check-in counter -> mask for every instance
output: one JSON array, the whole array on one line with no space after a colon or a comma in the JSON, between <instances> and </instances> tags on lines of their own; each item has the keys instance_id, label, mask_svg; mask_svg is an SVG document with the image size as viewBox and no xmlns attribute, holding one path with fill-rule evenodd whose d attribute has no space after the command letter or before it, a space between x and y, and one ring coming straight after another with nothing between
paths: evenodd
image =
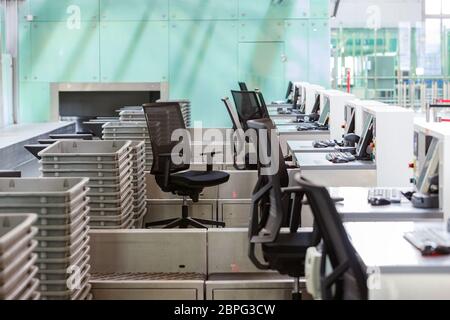
<instances>
[{"instance_id":1,"label":"check-in counter","mask_svg":"<svg viewBox=\"0 0 450 320\"><path fill-rule=\"evenodd\" d=\"M296 125L291 126L284 126L277 128L278 133L281 146L284 155L288 155L287 141L301 141L324 140L330 140L330 130L318 130L298 131Z\"/></svg>"}]
</instances>

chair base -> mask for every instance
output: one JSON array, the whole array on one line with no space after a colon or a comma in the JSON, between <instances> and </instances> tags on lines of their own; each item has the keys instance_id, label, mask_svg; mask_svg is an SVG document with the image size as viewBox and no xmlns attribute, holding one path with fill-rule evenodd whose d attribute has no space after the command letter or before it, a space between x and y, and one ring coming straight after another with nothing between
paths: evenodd
<instances>
[{"instance_id":1,"label":"chair base","mask_svg":"<svg viewBox=\"0 0 450 320\"><path fill-rule=\"evenodd\" d=\"M162 226L163 229L172 229L176 228L185 229L190 227L200 229L208 229L208 226L225 227L225 223L211 220L207 220L188 217L181 217L183 218L178 218L148 223L146 224L146 228Z\"/></svg>"}]
</instances>

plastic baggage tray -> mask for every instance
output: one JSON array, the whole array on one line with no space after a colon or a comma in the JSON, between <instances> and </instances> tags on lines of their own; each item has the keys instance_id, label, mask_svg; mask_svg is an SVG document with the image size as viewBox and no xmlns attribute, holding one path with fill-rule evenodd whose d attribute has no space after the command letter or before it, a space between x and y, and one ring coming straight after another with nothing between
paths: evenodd
<instances>
[{"instance_id":1,"label":"plastic baggage tray","mask_svg":"<svg viewBox=\"0 0 450 320\"><path fill-rule=\"evenodd\" d=\"M139 208L140 210L140 208L143 204L144 203L146 202L146 196L147 195L144 194L140 195L136 200L136 197L133 201L133 204L134 206Z\"/></svg>"},{"instance_id":2,"label":"plastic baggage tray","mask_svg":"<svg viewBox=\"0 0 450 320\"><path fill-rule=\"evenodd\" d=\"M41 292L54 292L63 291L63 292L69 289L68 287L68 283L72 281L74 279L74 275L71 275L69 273L67 279L61 280L52 280L40 281L40 285L39 287ZM83 279L86 277L91 269L91 266L86 262L82 267L80 274L82 276L79 278Z\"/></svg>"},{"instance_id":3,"label":"plastic baggage tray","mask_svg":"<svg viewBox=\"0 0 450 320\"><path fill-rule=\"evenodd\" d=\"M14 244L29 233L33 224L37 221L37 215L33 214L0 214L0 255L4 252Z\"/></svg>"},{"instance_id":4,"label":"plastic baggage tray","mask_svg":"<svg viewBox=\"0 0 450 320\"><path fill-rule=\"evenodd\" d=\"M147 212L147 207L142 207L140 211L136 215L135 213L134 219L137 220L141 220L144 216L145 218L145 216Z\"/></svg>"},{"instance_id":5,"label":"plastic baggage tray","mask_svg":"<svg viewBox=\"0 0 450 320\"><path fill-rule=\"evenodd\" d=\"M16 300L22 300L20 301L29 300L38 300L40 296L37 291L39 287L39 280L32 278L28 286L17 296ZM36 299L35 297L37 294L38 298Z\"/></svg>"},{"instance_id":6,"label":"plastic baggage tray","mask_svg":"<svg viewBox=\"0 0 450 320\"><path fill-rule=\"evenodd\" d=\"M97 208L91 209L90 214L91 220L92 222L92 218L95 218L94 221L98 221L101 218L106 216L117 217L122 215L127 212L131 208L132 211L134 209L133 204L133 199L132 195L129 195L129 199L128 197L125 202L118 207L112 208Z\"/></svg>"},{"instance_id":7,"label":"plastic baggage tray","mask_svg":"<svg viewBox=\"0 0 450 320\"><path fill-rule=\"evenodd\" d=\"M86 218L90 211L90 207L85 207L84 211L78 217L74 219L68 224L54 225L56 224L50 225L37 225L38 230L38 237L57 237L71 235L72 231L76 230L84 223L86 223Z\"/></svg>"},{"instance_id":8,"label":"plastic baggage tray","mask_svg":"<svg viewBox=\"0 0 450 320\"><path fill-rule=\"evenodd\" d=\"M4 285L8 280L9 279L21 268L23 268L33 255L33 251L37 246L37 241L32 241L32 244L15 257L15 259L11 261L8 266L0 271L0 286Z\"/></svg>"},{"instance_id":9,"label":"plastic baggage tray","mask_svg":"<svg viewBox=\"0 0 450 320\"><path fill-rule=\"evenodd\" d=\"M141 201L146 200L146 191L147 190L143 189L140 191L134 192L134 205L136 205L136 201L139 205L141 202Z\"/></svg>"},{"instance_id":10,"label":"plastic baggage tray","mask_svg":"<svg viewBox=\"0 0 450 320\"><path fill-rule=\"evenodd\" d=\"M133 217L131 215L130 218L121 225L117 226L118 225L110 226L94 226L93 229L100 230L123 230L130 229L132 228L135 221Z\"/></svg>"},{"instance_id":11,"label":"plastic baggage tray","mask_svg":"<svg viewBox=\"0 0 450 320\"><path fill-rule=\"evenodd\" d=\"M69 215L71 211L75 210L78 208L89 199L87 196L87 191L81 194L76 198L74 198L71 202L54 204L47 204L49 203L41 204L38 203L34 204L24 204L20 203L4 205L0 205L0 212L11 213L15 213L32 212L38 215L38 218L42 217L42 216L54 214L59 215Z\"/></svg>"},{"instance_id":12,"label":"plastic baggage tray","mask_svg":"<svg viewBox=\"0 0 450 320\"><path fill-rule=\"evenodd\" d=\"M104 209L115 209L120 208L125 201L128 201L129 197L134 195L134 191L130 188L128 192L124 192L120 199L112 200L107 200L91 201L90 205L92 210L93 209L97 210Z\"/></svg>"},{"instance_id":13,"label":"plastic baggage tray","mask_svg":"<svg viewBox=\"0 0 450 320\"><path fill-rule=\"evenodd\" d=\"M123 215L117 216L110 216L92 217L90 224L91 228L102 227L108 227L121 226L125 224L130 218L133 218L133 210L131 207L131 211L129 208Z\"/></svg>"},{"instance_id":14,"label":"plastic baggage tray","mask_svg":"<svg viewBox=\"0 0 450 320\"><path fill-rule=\"evenodd\" d=\"M78 178L29 178L7 179L0 179L0 207L4 205L31 204L58 204L70 202L87 188L88 180L87 178Z\"/></svg>"},{"instance_id":15,"label":"plastic baggage tray","mask_svg":"<svg viewBox=\"0 0 450 320\"><path fill-rule=\"evenodd\" d=\"M81 258L89 254L90 250L90 246L81 246L73 255L67 258L55 259L38 259L36 264L40 271L52 270L56 270L67 269Z\"/></svg>"},{"instance_id":16,"label":"plastic baggage tray","mask_svg":"<svg viewBox=\"0 0 450 320\"><path fill-rule=\"evenodd\" d=\"M35 263L37 259L37 255L33 254L29 260L25 264L15 271L13 275L9 277L5 283L0 286L0 299L4 298L8 296L13 292L16 291L17 286L18 286L28 277L29 273L33 270Z\"/></svg>"},{"instance_id":17,"label":"plastic baggage tray","mask_svg":"<svg viewBox=\"0 0 450 320\"><path fill-rule=\"evenodd\" d=\"M73 253L78 251L80 247L85 247L89 245L90 239L89 235L88 230L69 246L65 247L61 247L39 248L35 249L35 253L38 254L38 260L55 259L61 259L70 257Z\"/></svg>"},{"instance_id":18,"label":"plastic baggage tray","mask_svg":"<svg viewBox=\"0 0 450 320\"><path fill-rule=\"evenodd\" d=\"M61 280L66 279L71 275L68 273L72 270L65 268L60 270L59 269L53 270L40 270L38 276L38 277L41 281L56 280ZM85 264L89 263L90 259L90 255L82 255L84 256L80 256L78 260L71 265L72 266L81 268Z\"/></svg>"},{"instance_id":19,"label":"plastic baggage tray","mask_svg":"<svg viewBox=\"0 0 450 320\"><path fill-rule=\"evenodd\" d=\"M41 226L62 225L66 225L71 223L75 219L79 216L83 214L88 206L89 208L90 198L86 198L86 200L80 205L75 209L68 212L70 213L58 214L50 214L40 215L36 224L36 225Z\"/></svg>"},{"instance_id":20,"label":"plastic baggage tray","mask_svg":"<svg viewBox=\"0 0 450 320\"><path fill-rule=\"evenodd\" d=\"M92 197L92 195L96 196L99 194L111 194L116 195L116 194L121 192L124 188L127 188L128 183L131 183L132 177L130 172L130 176L122 181L119 182L121 183L106 185L108 184L93 186L91 186L89 196Z\"/></svg>"},{"instance_id":21,"label":"plastic baggage tray","mask_svg":"<svg viewBox=\"0 0 450 320\"><path fill-rule=\"evenodd\" d=\"M131 184L127 185L129 186L124 187L122 191L118 192L110 193L101 193L93 194L91 198L92 199L90 203L91 208L95 208L97 206L94 204L103 203L115 203L125 197L130 191L133 192L135 191L132 188Z\"/></svg>"},{"instance_id":22,"label":"plastic baggage tray","mask_svg":"<svg viewBox=\"0 0 450 320\"><path fill-rule=\"evenodd\" d=\"M45 176L51 175L58 176L83 177L94 178L101 177L101 178L105 177L112 178L119 177L124 171L128 171L132 169L132 163L130 158L129 161L123 163L119 168L115 169L96 169L94 168L88 169L41 169Z\"/></svg>"},{"instance_id":23,"label":"plastic baggage tray","mask_svg":"<svg viewBox=\"0 0 450 320\"><path fill-rule=\"evenodd\" d=\"M29 233L28 233L17 242L13 245L0 256L0 270L3 270L9 266L17 257L19 255L23 252L28 250L30 246L33 246L34 242L33 243L34 238L38 231L38 228L32 227Z\"/></svg>"},{"instance_id":24,"label":"plastic baggage tray","mask_svg":"<svg viewBox=\"0 0 450 320\"><path fill-rule=\"evenodd\" d=\"M138 121L134 122L130 122L124 123L119 122L115 123L107 123L103 125L102 129L105 130L116 130L116 132L128 132L125 130L134 129L144 129L148 130L148 128L146 122ZM141 114L143 114L143 111L141 111Z\"/></svg>"},{"instance_id":25,"label":"plastic baggage tray","mask_svg":"<svg viewBox=\"0 0 450 320\"><path fill-rule=\"evenodd\" d=\"M58 170L65 169L65 170L69 169L82 170L87 169L85 170L104 169L111 170L120 168L123 164L125 162L129 160L133 162L133 158L131 153L127 153L122 158L117 161L106 161L102 162L94 161L67 162L49 161L41 160L39 161L40 165L43 170L52 170L56 169Z\"/></svg>"},{"instance_id":26,"label":"plastic baggage tray","mask_svg":"<svg viewBox=\"0 0 450 320\"><path fill-rule=\"evenodd\" d=\"M88 274L82 281L81 289L77 290L71 290L51 292L41 292L41 300L73 300L71 301L78 300L85 300L89 295L92 287L89 283L90 279L90 274Z\"/></svg>"},{"instance_id":27,"label":"plastic baggage tray","mask_svg":"<svg viewBox=\"0 0 450 320\"><path fill-rule=\"evenodd\" d=\"M38 272L38 268L36 267L32 267L28 272L26 275L14 289L13 291L4 296L3 297L0 293L0 300L17 300L17 299L23 291L24 289L28 287L33 280L35 280L35 276L36 276Z\"/></svg>"},{"instance_id":28,"label":"plastic baggage tray","mask_svg":"<svg viewBox=\"0 0 450 320\"><path fill-rule=\"evenodd\" d=\"M65 236L58 236L50 237L52 236L42 237L35 237L38 241L38 247L41 248L64 247L70 246L73 243L78 240L78 239L89 227L85 225L87 223L84 222L75 230L69 235ZM83 218L89 223L90 217Z\"/></svg>"},{"instance_id":29,"label":"plastic baggage tray","mask_svg":"<svg viewBox=\"0 0 450 320\"><path fill-rule=\"evenodd\" d=\"M93 187L105 185L114 185L119 183L127 179L131 179L132 174L132 170L127 171L123 171L120 175L119 177L100 177L90 178L89 185L90 188Z\"/></svg>"},{"instance_id":30,"label":"plastic baggage tray","mask_svg":"<svg viewBox=\"0 0 450 320\"><path fill-rule=\"evenodd\" d=\"M90 141L76 141L66 140L64 141L59 141L48 148L39 153L39 155L43 160L48 161L70 162L77 161L117 161L130 151L131 141L104 141L100 140Z\"/></svg>"}]
</instances>

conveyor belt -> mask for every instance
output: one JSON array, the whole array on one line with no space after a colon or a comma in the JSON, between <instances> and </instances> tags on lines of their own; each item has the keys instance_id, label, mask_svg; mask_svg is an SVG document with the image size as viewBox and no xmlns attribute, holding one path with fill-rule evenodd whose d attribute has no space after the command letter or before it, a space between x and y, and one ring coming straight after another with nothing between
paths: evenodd
<instances>
[{"instance_id":1,"label":"conveyor belt","mask_svg":"<svg viewBox=\"0 0 450 320\"><path fill-rule=\"evenodd\" d=\"M206 276L202 274L194 273L108 273L106 274L93 274L91 278L91 282L95 282L124 281L189 281L198 280L202 281L206 280Z\"/></svg>"}]
</instances>

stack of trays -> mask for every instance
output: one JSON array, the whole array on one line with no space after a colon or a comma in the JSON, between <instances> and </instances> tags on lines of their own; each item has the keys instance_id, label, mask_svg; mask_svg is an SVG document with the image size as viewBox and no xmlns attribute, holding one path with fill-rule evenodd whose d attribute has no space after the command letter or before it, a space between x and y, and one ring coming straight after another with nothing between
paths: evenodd
<instances>
[{"instance_id":1,"label":"stack of trays","mask_svg":"<svg viewBox=\"0 0 450 320\"><path fill-rule=\"evenodd\" d=\"M132 185L132 168L131 141L75 141L68 140L57 142L40 153L41 159L41 170L44 177L85 177L89 178L90 215L90 226L94 229L127 229L132 227L134 223L134 197Z\"/></svg>"},{"instance_id":2,"label":"stack of trays","mask_svg":"<svg viewBox=\"0 0 450 320\"><path fill-rule=\"evenodd\" d=\"M37 216L33 214L0 214L0 300L39 300L40 296L38 291L39 281L36 277L38 270L35 264L38 256L32 251L37 247L37 242L32 238L37 234L37 229L32 226L37 221Z\"/></svg>"},{"instance_id":3,"label":"stack of trays","mask_svg":"<svg viewBox=\"0 0 450 320\"><path fill-rule=\"evenodd\" d=\"M41 294L41 299L48 300L84 300L88 298L91 289L89 283L90 277L89 234L89 217L88 178L36 178L32 179L0 179L0 212L11 212L15 213L30 212L37 214L37 232L34 236L38 246L33 250L37 255L37 264L38 270L37 275L39 279L38 290Z\"/></svg>"},{"instance_id":4,"label":"stack of trays","mask_svg":"<svg viewBox=\"0 0 450 320\"><path fill-rule=\"evenodd\" d=\"M103 131L102 135L104 140L113 140L120 141L127 140L143 142L145 143L145 156L146 154L145 170L150 172L153 161L153 155L151 147L151 143L146 122L135 122L129 121L127 122L117 122L106 123L103 127Z\"/></svg>"},{"instance_id":5,"label":"stack of trays","mask_svg":"<svg viewBox=\"0 0 450 320\"><path fill-rule=\"evenodd\" d=\"M120 121L123 122L131 121L134 122L146 122L146 120L142 107L138 106L133 107L124 107L119 110ZM187 128L191 127L191 106L189 100L158 100L158 102L171 102L180 104L181 111Z\"/></svg>"},{"instance_id":6,"label":"stack of trays","mask_svg":"<svg viewBox=\"0 0 450 320\"><path fill-rule=\"evenodd\" d=\"M133 179L134 204L135 212L134 210L135 227L142 228L143 224L144 218L147 212L146 195L145 167L145 142L133 142L132 145Z\"/></svg>"},{"instance_id":7,"label":"stack of trays","mask_svg":"<svg viewBox=\"0 0 450 320\"><path fill-rule=\"evenodd\" d=\"M191 105L189 100L160 100L157 102L170 102L179 103L181 108L181 110L186 127L187 128L191 127Z\"/></svg>"}]
</instances>

